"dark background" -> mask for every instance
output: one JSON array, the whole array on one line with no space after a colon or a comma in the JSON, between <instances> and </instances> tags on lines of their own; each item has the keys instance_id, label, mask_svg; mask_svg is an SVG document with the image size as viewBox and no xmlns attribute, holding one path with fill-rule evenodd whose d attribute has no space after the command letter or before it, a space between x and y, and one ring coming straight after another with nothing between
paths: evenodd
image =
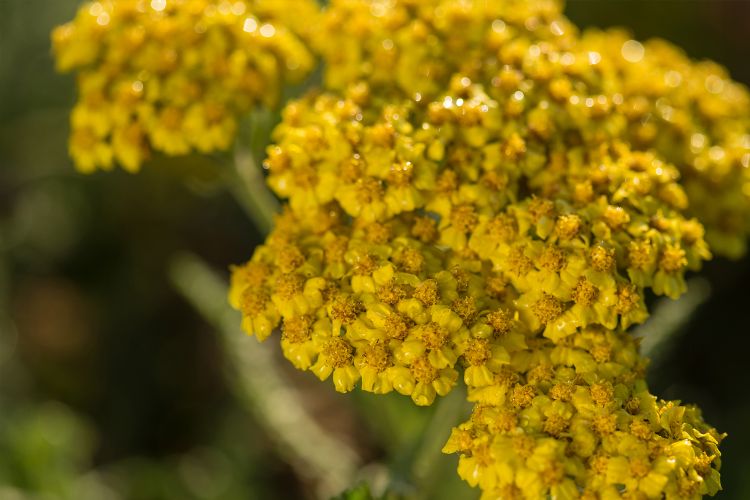
<instances>
[{"instance_id":1,"label":"dark background","mask_svg":"<svg viewBox=\"0 0 750 500\"><path fill-rule=\"evenodd\" d=\"M53 498L293 498L309 496L309 484L295 474L251 415L241 408L228 389L222 350L213 329L175 291L167 275L168 262L177 251L190 250L227 277L229 264L245 261L261 238L232 197L221 188L217 166L206 159L158 160L134 176L119 170L87 176L77 174L66 156L67 115L75 99L72 76L55 74L49 48L49 30L73 17L78 2L71 0L0 0L0 498L24 498L23 493L45 492ZM653 393L700 405L708 421L729 435L722 448L724 489L719 498L750 499L750 348L750 260L732 263L716 259L708 264L703 274L712 292L657 353L649 375ZM579 26L625 26L640 40L658 35L682 46L692 57L713 59L727 66L735 79L750 83L750 2L709 0L636 1L622 0L570 0L566 11ZM327 385L290 372L291 379L322 412L326 425L337 430L367 460L385 460L390 452L368 396L340 397ZM443 493L472 497L449 470ZM398 423L406 428L424 421L429 410L409 410ZM456 467L453 458L446 458L446 470Z\"/></svg>"}]
</instances>

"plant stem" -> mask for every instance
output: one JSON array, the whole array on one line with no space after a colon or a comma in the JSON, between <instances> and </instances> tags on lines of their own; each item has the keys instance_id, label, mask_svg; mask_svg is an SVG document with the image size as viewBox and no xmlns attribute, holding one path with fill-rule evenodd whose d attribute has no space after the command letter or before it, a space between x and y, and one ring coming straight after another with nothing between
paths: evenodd
<instances>
[{"instance_id":1,"label":"plant stem","mask_svg":"<svg viewBox=\"0 0 750 500\"><path fill-rule=\"evenodd\" d=\"M690 319L700 305L707 301L711 293L711 286L705 278L695 277L688 282L687 292L677 300L663 299L657 302L650 317L647 322L635 329L633 333L635 337L642 338L641 351L644 356L649 357L655 362L663 355L664 351Z\"/></svg>"},{"instance_id":2,"label":"plant stem","mask_svg":"<svg viewBox=\"0 0 750 500\"><path fill-rule=\"evenodd\" d=\"M317 481L317 493L320 498L326 498L338 493L351 485L361 462L360 458L351 447L323 429L306 411L300 403L304 399L288 382L278 368L270 345L257 343L240 330L238 314L227 305L226 296L227 284L194 255L182 254L173 258L170 267L170 276L174 286L205 319L216 328L227 359L227 368L231 371L229 380L233 381L233 389L238 399L248 411L253 413L261 424L279 445L279 451L301 477Z\"/></svg>"},{"instance_id":3,"label":"plant stem","mask_svg":"<svg viewBox=\"0 0 750 500\"><path fill-rule=\"evenodd\" d=\"M232 173L229 179L229 188L243 206L258 230L262 234L268 234L272 229L274 215L280 211L280 204L270 191L266 185L262 171L257 164L250 148L238 143L235 148L233 158Z\"/></svg>"}]
</instances>

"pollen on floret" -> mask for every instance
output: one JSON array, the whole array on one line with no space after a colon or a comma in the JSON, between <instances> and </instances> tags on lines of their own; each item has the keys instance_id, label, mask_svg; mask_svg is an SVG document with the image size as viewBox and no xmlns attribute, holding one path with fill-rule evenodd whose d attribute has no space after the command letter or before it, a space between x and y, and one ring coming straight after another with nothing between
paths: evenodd
<instances>
[{"instance_id":1,"label":"pollen on floret","mask_svg":"<svg viewBox=\"0 0 750 500\"><path fill-rule=\"evenodd\" d=\"M603 407L611 403L614 394L614 390L611 383L607 382L600 383L595 383L590 386L590 391L593 402L597 405Z\"/></svg>"},{"instance_id":2,"label":"pollen on floret","mask_svg":"<svg viewBox=\"0 0 750 500\"><path fill-rule=\"evenodd\" d=\"M652 262L653 256L653 248L651 243L646 240L633 240L628 245L628 260L631 267L635 269L644 269Z\"/></svg>"},{"instance_id":3,"label":"pollen on floret","mask_svg":"<svg viewBox=\"0 0 750 500\"><path fill-rule=\"evenodd\" d=\"M562 215L557 218L555 227L555 231L558 237L562 240L571 240L579 234L583 225L581 218L575 214L565 214L567 215Z\"/></svg>"},{"instance_id":4,"label":"pollen on floret","mask_svg":"<svg viewBox=\"0 0 750 500\"><path fill-rule=\"evenodd\" d=\"M602 416L595 417L592 422L592 427L594 431L603 436L610 435L616 431L616 419L615 415L600 415Z\"/></svg>"},{"instance_id":5,"label":"pollen on floret","mask_svg":"<svg viewBox=\"0 0 750 500\"><path fill-rule=\"evenodd\" d=\"M640 439L647 440L652 437L653 433L648 423L641 419L638 418L633 420L630 424L630 430L631 434L632 434Z\"/></svg>"},{"instance_id":6,"label":"pollen on floret","mask_svg":"<svg viewBox=\"0 0 750 500\"><path fill-rule=\"evenodd\" d=\"M384 328L388 337L393 339L402 340L405 338L409 330L409 325L406 319L397 313L390 313L385 319Z\"/></svg>"},{"instance_id":7,"label":"pollen on floret","mask_svg":"<svg viewBox=\"0 0 750 500\"><path fill-rule=\"evenodd\" d=\"M365 236L368 242L378 244L385 244L391 239L391 229L388 224L373 222L367 225L364 231Z\"/></svg>"},{"instance_id":8,"label":"pollen on floret","mask_svg":"<svg viewBox=\"0 0 750 500\"><path fill-rule=\"evenodd\" d=\"M464 321L464 324L469 325L474 321L478 313L475 297L470 296L464 296L453 301L451 305L452 310Z\"/></svg>"},{"instance_id":9,"label":"pollen on floret","mask_svg":"<svg viewBox=\"0 0 750 500\"><path fill-rule=\"evenodd\" d=\"M305 281L304 277L298 274L293 273L291 274L284 274L278 278L275 289L276 293L281 297L286 300L292 299L295 295L300 294L303 290Z\"/></svg>"},{"instance_id":10,"label":"pollen on floret","mask_svg":"<svg viewBox=\"0 0 750 500\"><path fill-rule=\"evenodd\" d=\"M450 219L452 227L456 228L460 233L470 233L476 226L478 221L478 217L473 206L469 205L461 205L453 208L451 212Z\"/></svg>"},{"instance_id":11,"label":"pollen on floret","mask_svg":"<svg viewBox=\"0 0 750 500\"><path fill-rule=\"evenodd\" d=\"M600 454L594 454L589 460L589 465L592 471L598 474L605 475L608 469L609 458L607 456Z\"/></svg>"},{"instance_id":12,"label":"pollen on floret","mask_svg":"<svg viewBox=\"0 0 750 500\"><path fill-rule=\"evenodd\" d=\"M561 415L553 414L546 419L543 426L543 431L555 437L559 437L563 432L567 431L569 425L569 421Z\"/></svg>"},{"instance_id":13,"label":"pollen on floret","mask_svg":"<svg viewBox=\"0 0 750 500\"><path fill-rule=\"evenodd\" d=\"M470 450L473 444L473 440L472 435L470 431L464 429L454 428L452 432L451 439L455 444L456 448L460 451L464 452Z\"/></svg>"},{"instance_id":14,"label":"pollen on floret","mask_svg":"<svg viewBox=\"0 0 750 500\"><path fill-rule=\"evenodd\" d=\"M257 288L263 285L269 274L269 268L266 264L258 262L249 262L243 266L235 268L234 271L239 277L240 281L245 284L250 288Z\"/></svg>"},{"instance_id":15,"label":"pollen on floret","mask_svg":"<svg viewBox=\"0 0 750 500\"><path fill-rule=\"evenodd\" d=\"M339 337L335 337L328 340L323 347L322 352L332 367L337 368L345 367L351 364L353 348L347 341Z\"/></svg>"},{"instance_id":16,"label":"pollen on floret","mask_svg":"<svg viewBox=\"0 0 750 500\"><path fill-rule=\"evenodd\" d=\"M410 370L416 381L427 384L431 383L438 378L438 370L434 368L426 356L421 356L413 361L410 366Z\"/></svg>"},{"instance_id":17,"label":"pollen on floret","mask_svg":"<svg viewBox=\"0 0 750 500\"><path fill-rule=\"evenodd\" d=\"M346 295L339 295L333 302L330 307L330 312L331 318L345 325L349 325L355 321L360 313L364 310L362 303L358 300Z\"/></svg>"},{"instance_id":18,"label":"pollen on floret","mask_svg":"<svg viewBox=\"0 0 750 500\"><path fill-rule=\"evenodd\" d=\"M404 248L401 252L397 254L394 260L405 272L413 274L418 274L422 271L425 261L424 255L417 248Z\"/></svg>"},{"instance_id":19,"label":"pollen on floret","mask_svg":"<svg viewBox=\"0 0 750 500\"><path fill-rule=\"evenodd\" d=\"M716 455L709 455L705 452L700 452L696 458L696 461L694 465L695 470L700 474L704 476L710 472L712 462L717 458Z\"/></svg>"},{"instance_id":20,"label":"pollen on floret","mask_svg":"<svg viewBox=\"0 0 750 500\"><path fill-rule=\"evenodd\" d=\"M495 375L495 381L496 385L501 386L509 387L514 384L520 380L520 376L516 371L512 369L507 366L503 366Z\"/></svg>"},{"instance_id":21,"label":"pollen on floret","mask_svg":"<svg viewBox=\"0 0 750 500\"><path fill-rule=\"evenodd\" d=\"M310 339L312 322L311 318L308 316L298 316L284 319L282 326L282 339L290 343L295 344L302 343Z\"/></svg>"},{"instance_id":22,"label":"pollen on floret","mask_svg":"<svg viewBox=\"0 0 750 500\"><path fill-rule=\"evenodd\" d=\"M678 479L678 494L677 492L679 498L694 498L697 494L703 481L692 480L684 476L680 476Z\"/></svg>"},{"instance_id":23,"label":"pollen on floret","mask_svg":"<svg viewBox=\"0 0 750 500\"><path fill-rule=\"evenodd\" d=\"M597 244L592 248L590 253L591 265L596 271L603 272L608 272L614 269L616 262L614 249L605 247L602 245Z\"/></svg>"},{"instance_id":24,"label":"pollen on floret","mask_svg":"<svg viewBox=\"0 0 750 500\"><path fill-rule=\"evenodd\" d=\"M560 463L553 462L541 472L540 477L543 483L544 484L549 487L560 483L564 479L565 475L565 471Z\"/></svg>"},{"instance_id":25,"label":"pollen on floret","mask_svg":"<svg viewBox=\"0 0 750 500\"><path fill-rule=\"evenodd\" d=\"M373 256L369 254L360 255L358 259L354 262L352 266L352 270L353 274L365 276L370 274L377 269L378 265L377 260Z\"/></svg>"},{"instance_id":26,"label":"pollen on floret","mask_svg":"<svg viewBox=\"0 0 750 500\"><path fill-rule=\"evenodd\" d=\"M269 294L263 290L252 289L248 288L242 295L242 298L240 304L240 308L243 314L250 317L255 316L263 312L270 298Z\"/></svg>"},{"instance_id":27,"label":"pollen on floret","mask_svg":"<svg viewBox=\"0 0 750 500\"><path fill-rule=\"evenodd\" d=\"M552 366L546 363L541 363L529 370L526 376L527 382L532 385L536 385L542 382L550 381L554 374L554 370Z\"/></svg>"},{"instance_id":28,"label":"pollen on floret","mask_svg":"<svg viewBox=\"0 0 750 500\"><path fill-rule=\"evenodd\" d=\"M636 306L640 300L641 297L636 286L630 283L618 285L617 294L617 302L615 306L616 311L620 314L626 314L632 311Z\"/></svg>"},{"instance_id":29,"label":"pollen on floret","mask_svg":"<svg viewBox=\"0 0 750 500\"><path fill-rule=\"evenodd\" d=\"M505 242L511 241L515 237L518 230L518 226L515 218L507 214L501 214L489 220L487 224L487 233L498 241Z\"/></svg>"},{"instance_id":30,"label":"pollen on floret","mask_svg":"<svg viewBox=\"0 0 750 500\"><path fill-rule=\"evenodd\" d=\"M377 294L377 299L389 305L394 305L408 296L409 292L407 285L398 284L391 281L378 289Z\"/></svg>"},{"instance_id":31,"label":"pollen on floret","mask_svg":"<svg viewBox=\"0 0 750 500\"><path fill-rule=\"evenodd\" d=\"M584 277L580 277L572 292L572 298L577 304L588 307L594 304L598 298L599 292L598 288L587 279Z\"/></svg>"},{"instance_id":32,"label":"pollen on floret","mask_svg":"<svg viewBox=\"0 0 750 500\"><path fill-rule=\"evenodd\" d=\"M508 256L507 263L510 271L517 276L523 276L533 269L533 263L531 259L524 254L524 250L522 246L517 246L512 248Z\"/></svg>"},{"instance_id":33,"label":"pollen on floret","mask_svg":"<svg viewBox=\"0 0 750 500\"><path fill-rule=\"evenodd\" d=\"M555 320L563 313L564 309L563 303L558 299L550 294L544 293L542 297L535 303L530 308L540 322L545 325Z\"/></svg>"},{"instance_id":34,"label":"pollen on floret","mask_svg":"<svg viewBox=\"0 0 750 500\"><path fill-rule=\"evenodd\" d=\"M436 239L438 234L436 221L430 217L422 216L416 216L411 229L411 235L424 243L431 243Z\"/></svg>"},{"instance_id":35,"label":"pollen on floret","mask_svg":"<svg viewBox=\"0 0 750 500\"><path fill-rule=\"evenodd\" d=\"M276 261L279 268L283 273L290 273L302 265L305 261L304 253L295 245L284 245L279 250L276 257Z\"/></svg>"},{"instance_id":36,"label":"pollen on floret","mask_svg":"<svg viewBox=\"0 0 750 500\"><path fill-rule=\"evenodd\" d=\"M464 358L470 366L479 366L484 364L490 359L492 354L487 340L483 339L472 339L472 341L468 344L464 353Z\"/></svg>"},{"instance_id":37,"label":"pollen on floret","mask_svg":"<svg viewBox=\"0 0 750 500\"><path fill-rule=\"evenodd\" d=\"M484 467L490 467L493 463L493 459L490 446L487 442L480 441L479 444L474 445L471 451L473 459L477 462Z\"/></svg>"},{"instance_id":38,"label":"pollen on floret","mask_svg":"<svg viewBox=\"0 0 750 500\"><path fill-rule=\"evenodd\" d=\"M543 217L551 217L555 211L554 203L550 200L533 196L528 205L528 211L532 221L536 224Z\"/></svg>"},{"instance_id":39,"label":"pollen on floret","mask_svg":"<svg viewBox=\"0 0 750 500\"><path fill-rule=\"evenodd\" d=\"M507 282L500 276L491 276L487 278L485 285L485 290L489 296L500 300L504 299L507 293Z\"/></svg>"},{"instance_id":40,"label":"pollen on floret","mask_svg":"<svg viewBox=\"0 0 750 500\"><path fill-rule=\"evenodd\" d=\"M522 385L518 384L514 386L510 396L510 402L514 407L521 408L525 408L530 405L536 394L533 386L529 385Z\"/></svg>"},{"instance_id":41,"label":"pollen on floret","mask_svg":"<svg viewBox=\"0 0 750 500\"><path fill-rule=\"evenodd\" d=\"M629 464L630 472L634 477L638 478L642 478L646 476L651 470L651 466L649 462L644 459L639 457L636 457L631 459Z\"/></svg>"},{"instance_id":42,"label":"pollen on floret","mask_svg":"<svg viewBox=\"0 0 750 500\"><path fill-rule=\"evenodd\" d=\"M494 171L490 171L483 174L481 178L481 182L484 186L493 191L501 191L507 188L509 183L507 176Z\"/></svg>"},{"instance_id":43,"label":"pollen on floret","mask_svg":"<svg viewBox=\"0 0 750 500\"><path fill-rule=\"evenodd\" d=\"M566 266L566 254L561 248L554 246L545 246L539 258L538 263L541 268L550 272L559 272Z\"/></svg>"},{"instance_id":44,"label":"pollen on floret","mask_svg":"<svg viewBox=\"0 0 750 500\"><path fill-rule=\"evenodd\" d=\"M523 492L520 488L513 484L504 484L497 490L498 494L498 498L510 500L520 500L524 498Z\"/></svg>"},{"instance_id":45,"label":"pollen on floret","mask_svg":"<svg viewBox=\"0 0 750 500\"><path fill-rule=\"evenodd\" d=\"M365 348L363 355L363 360L366 365L372 368L377 372L380 373L392 365L391 357L391 353L387 347L381 342L377 342Z\"/></svg>"},{"instance_id":46,"label":"pollen on floret","mask_svg":"<svg viewBox=\"0 0 750 500\"><path fill-rule=\"evenodd\" d=\"M444 345L448 339L448 331L436 323L430 322L418 328L418 337L428 349L438 349Z\"/></svg>"},{"instance_id":47,"label":"pollen on floret","mask_svg":"<svg viewBox=\"0 0 750 500\"><path fill-rule=\"evenodd\" d=\"M548 396L553 399L561 401L569 401L572 397L573 391L575 386L570 383L558 383L553 385L548 392Z\"/></svg>"},{"instance_id":48,"label":"pollen on floret","mask_svg":"<svg viewBox=\"0 0 750 500\"><path fill-rule=\"evenodd\" d=\"M612 348L608 345L602 344L598 344L591 349L592 356L597 363L604 363L610 361L612 354Z\"/></svg>"},{"instance_id":49,"label":"pollen on floret","mask_svg":"<svg viewBox=\"0 0 750 500\"><path fill-rule=\"evenodd\" d=\"M684 269L687 265L687 261L685 251L678 245L668 244L662 251L659 261L659 267L667 273L676 273Z\"/></svg>"},{"instance_id":50,"label":"pollen on floret","mask_svg":"<svg viewBox=\"0 0 750 500\"><path fill-rule=\"evenodd\" d=\"M379 179L368 177L357 179L355 186L355 191L357 200L360 205L366 205L382 199L384 194L382 183Z\"/></svg>"},{"instance_id":51,"label":"pollen on floret","mask_svg":"<svg viewBox=\"0 0 750 500\"><path fill-rule=\"evenodd\" d=\"M437 281L433 279L428 279L417 285L414 291L413 296L425 305L430 306L435 304L440 300L440 295Z\"/></svg>"},{"instance_id":52,"label":"pollen on floret","mask_svg":"<svg viewBox=\"0 0 750 500\"><path fill-rule=\"evenodd\" d=\"M493 329L494 333L498 336L506 335L510 331L513 324L513 316L507 309L499 309L498 310L491 312L487 315L487 320L489 324Z\"/></svg>"},{"instance_id":53,"label":"pollen on floret","mask_svg":"<svg viewBox=\"0 0 750 500\"><path fill-rule=\"evenodd\" d=\"M492 422L493 427L499 431L504 432L511 432L517 427L518 423L518 417L516 411L505 409L500 411Z\"/></svg>"},{"instance_id":54,"label":"pollen on floret","mask_svg":"<svg viewBox=\"0 0 750 500\"><path fill-rule=\"evenodd\" d=\"M450 169L445 169L439 176L436 183L436 192L446 194L457 190L459 185L459 181L458 174L454 170Z\"/></svg>"}]
</instances>

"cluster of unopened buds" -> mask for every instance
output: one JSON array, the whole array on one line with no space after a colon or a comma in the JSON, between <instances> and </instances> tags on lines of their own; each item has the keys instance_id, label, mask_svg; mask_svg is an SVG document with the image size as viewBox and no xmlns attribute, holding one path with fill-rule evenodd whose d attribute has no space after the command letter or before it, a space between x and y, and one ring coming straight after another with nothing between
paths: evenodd
<instances>
[{"instance_id":1,"label":"cluster of unopened buds","mask_svg":"<svg viewBox=\"0 0 750 500\"><path fill-rule=\"evenodd\" d=\"M750 228L750 96L714 63L695 63L665 41L640 43L617 31L579 33L554 1L508 0L333 0L303 27L281 14L310 4L290 1L270 13L270 1L113 1L85 5L76 21L54 35L61 68L80 68L81 102L74 111L71 151L82 169L109 165L111 153L129 169L139 164L147 148L134 161L118 136L135 127L141 144L171 154L227 148L237 115L277 94L281 75L300 75L312 68L312 52L325 62L323 88L286 105L265 160L270 188L287 203L268 238L247 263L233 269L229 302L241 311L244 330L262 340L278 332L284 355L298 368L332 381L337 391L399 392L426 406L463 380L474 409L468 421L455 428L443 451L460 454L459 475L487 498L694 498L718 492L721 434L704 422L696 408L655 398L644 381L647 362L627 329L648 319L645 292L677 298L686 291L685 272L698 270L711 255L741 256ZM81 44L92 36L104 41L96 50ZM222 110L218 123L210 118L214 104Z\"/></svg>"}]
</instances>

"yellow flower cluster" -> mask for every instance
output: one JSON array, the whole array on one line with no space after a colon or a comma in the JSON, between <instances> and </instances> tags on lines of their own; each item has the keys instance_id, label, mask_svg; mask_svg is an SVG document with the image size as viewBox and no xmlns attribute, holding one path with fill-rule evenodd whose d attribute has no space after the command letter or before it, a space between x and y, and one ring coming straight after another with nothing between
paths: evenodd
<instances>
[{"instance_id":1,"label":"yellow flower cluster","mask_svg":"<svg viewBox=\"0 0 750 500\"><path fill-rule=\"evenodd\" d=\"M745 252L750 226L750 97L746 88L731 80L725 69L710 61L694 63L678 48L659 39L642 44L632 40L622 31L592 32L585 33L580 43L583 49L601 54L600 72L603 86L614 88L624 97L620 112L627 118L627 138L637 149L652 149L680 168L693 213L699 217L707 229L707 237L715 251L737 259Z\"/></svg>"},{"instance_id":2,"label":"yellow flower cluster","mask_svg":"<svg viewBox=\"0 0 750 500\"><path fill-rule=\"evenodd\" d=\"M504 132L514 131L530 150L562 154L616 140L622 140L635 150L652 150L679 168L691 201L689 213L698 217L707 228L707 238L716 252L735 258L743 254L750 229L750 98L746 89L730 80L724 69L713 63L694 63L675 47L661 40L642 44L617 31L580 33L562 14L560 2L513 0L490 2L475 0L332 0L323 17L323 26L314 40L326 63L326 85L341 92L365 80L375 92L389 96L399 95L416 101L436 99L459 74L485 87L487 94L499 104L503 119L498 125Z\"/></svg>"},{"instance_id":3,"label":"yellow flower cluster","mask_svg":"<svg viewBox=\"0 0 750 500\"><path fill-rule=\"evenodd\" d=\"M261 103L269 105L276 103L284 81L297 81L313 68L314 58L301 38L309 35L309 24L304 25L299 17L306 17L309 23L317 13L315 0L103 0L83 4L73 21L57 28L52 35L54 52L59 71L76 70L79 99L71 115L70 153L78 169L84 172L111 168L115 162L130 171L136 171L153 150L172 156L194 152L207 153L228 149L233 142L239 116Z\"/></svg>"},{"instance_id":4,"label":"yellow flower cluster","mask_svg":"<svg viewBox=\"0 0 750 500\"><path fill-rule=\"evenodd\" d=\"M631 151L624 143L608 143L592 149L579 148L565 156L530 147L514 130L504 130L501 106L462 76L452 94L419 106L412 101L380 105L370 100L367 88L361 83L344 98L324 93L288 105L266 162L270 185L279 196L289 199L291 209L300 217L334 201L350 216L365 222L383 221L403 213L422 212L437 222L437 243L462 255L487 260L510 277L517 290L532 293L531 305L544 293L568 303L576 298L594 308L612 304L619 291L632 286L639 305L643 287L676 298L684 292L684 272L710 257L701 224L682 215L688 203L676 169L649 153ZM614 327L618 319L597 314L592 322ZM628 324L645 319L638 307L628 313ZM571 321L563 330L583 325Z\"/></svg>"},{"instance_id":5,"label":"yellow flower cluster","mask_svg":"<svg viewBox=\"0 0 750 500\"><path fill-rule=\"evenodd\" d=\"M577 287L569 304L547 295L531 306L514 284L519 276L489 262L439 245L441 231L435 219L415 212L403 213L384 221L353 220L334 201L298 217L290 208L277 218L276 228L248 263L233 269L230 302L243 313L243 328L263 341L280 325L282 353L299 369L311 371L322 380L331 378L337 391L348 392L359 383L363 390L380 394L395 391L411 397L417 405L425 405L451 390L462 372L474 409L471 419L454 430L443 451L461 454L459 473L469 484L482 488L485 498L668 498L683 499L714 493L720 488L718 443L724 437L704 423L696 409L655 399L642 381L647 361L638 355L637 342L620 328L599 323L597 314L620 317L623 324L646 317L636 286L626 283L611 299L584 311L580 297L603 293ZM563 337L545 338L543 319L567 314L579 326ZM592 257L592 264L608 257ZM536 271L527 272L531 282Z\"/></svg>"},{"instance_id":6,"label":"yellow flower cluster","mask_svg":"<svg viewBox=\"0 0 750 500\"><path fill-rule=\"evenodd\" d=\"M294 102L286 108L267 159L269 186L290 202L264 246L258 248L250 262L234 270L229 300L243 313L243 329L263 340L280 325L283 354L297 367L333 381L337 391L351 391L359 382L363 390L380 393L396 390L423 406L451 390L461 372L476 405L473 419L455 431L445 451L462 453L459 475L491 498L543 498L548 494L577 499L581 490L615 499L623 488L634 497L714 493L718 487L718 433L701 422L695 410L655 400L642 381L645 364L624 329L647 318L644 289L676 298L685 291L684 273L710 257L700 223L683 215L688 201L676 169L651 153L631 151L624 142L613 142L559 156L533 149L512 129L502 128L506 110L464 76L453 78L450 94L428 101L381 99L360 82L341 97L325 93ZM649 429L648 438L625 437L632 426ZM613 472L600 472L606 460ZM630 459L640 475L631 476ZM524 451L512 452L517 441ZM568 395L552 397L563 388Z\"/></svg>"},{"instance_id":7,"label":"yellow flower cluster","mask_svg":"<svg viewBox=\"0 0 750 500\"><path fill-rule=\"evenodd\" d=\"M679 122L651 120L658 131L647 141L645 115L634 112L638 105L660 107L665 101L624 73L639 71L628 38L579 36L554 3L515 1L498 2L334 0L326 12L318 49L327 61L327 92L310 95L287 106L265 163L271 188L289 202L268 239L248 263L234 269L229 300L242 312L244 330L265 340L280 325L282 352L297 367L333 381L337 390L398 391L422 406L447 393L461 376L475 405L471 420L455 429L444 451L461 453L459 475L489 498L694 498L719 490L719 444L723 436L705 424L696 409L655 399L643 381L646 362L625 329L646 319L645 290L675 298L685 291L684 275L710 257L703 226L691 213L716 222L700 204L691 212L688 204L700 175L720 168L685 156L684 132L741 144L742 110L725 130L692 116ZM702 94L695 90L670 104L691 113ZM733 197L728 209L742 214L745 201ZM730 242L714 234L724 253L735 254ZM739 148L730 155L741 162L744 154ZM726 175L742 173L732 164ZM730 234L739 242L738 226Z\"/></svg>"},{"instance_id":8,"label":"yellow flower cluster","mask_svg":"<svg viewBox=\"0 0 750 500\"><path fill-rule=\"evenodd\" d=\"M543 339L528 339L526 348L513 353L502 371L495 374L491 384L469 386L469 399L476 403L469 420L454 429L444 449L448 453L460 453L458 472L470 485L481 487L485 499L596 499L645 498L690 499L715 494L720 488L719 476L720 456L718 445L723 437L703 422L697 409L674 402L660 401L650 394L642 378L646 363L638 354L635 339L622 331L594 327L582 329L559 344Z\"/></svg>"},{"instance_id":9,"label":"yellow flower cluster","mask_svg":"<svg viewBox=\"0 0 750 500\"><path fill-rule=\"evenodd\" d=\"M410 98L432 98L445 90L447 83L454 74L461 73L475 80L489 82L502 67L524 58L529 40L548 42L553 45L572 46L575 42L576 28L561 14L561 2L554 0L507 0L490 2L482 0L331 0L323 16L322 26L314 39L316 48L326 62L326 86L341 91L357 81L366 81L379 91L391 92L394 88ZM503 57L511 54L515 57L506 61Z\"/></svg>"},{"instance_id":10,"label":"yellow flower cluster","mask_svg":"<svg viewBox=\"0 0 750 500\"><path fill-rule=\"evenodd\" d=\"M257 249L252 260L233 271L230 302L243 312L243 328L262 340L281 324L281 346L286 357L299 369L310 370L322 379L332 378L337 391L351 391L360 380L364 390L385 394L393 390L410 396L420 405L430 405L437 394L444 395L455 385L458 374L455 367L469 333L466 320L475 318L479 310L486 307L482 281L477 276L472 279L458 267L447 270L445 258L449 255L431 244L437 233L434 221L418 216L401 217L388 222L347 224L345 214L336 204L310 212L302 219L289 210L278 218L276 226L265 245Z\"/></svg>"}]
</instances>

